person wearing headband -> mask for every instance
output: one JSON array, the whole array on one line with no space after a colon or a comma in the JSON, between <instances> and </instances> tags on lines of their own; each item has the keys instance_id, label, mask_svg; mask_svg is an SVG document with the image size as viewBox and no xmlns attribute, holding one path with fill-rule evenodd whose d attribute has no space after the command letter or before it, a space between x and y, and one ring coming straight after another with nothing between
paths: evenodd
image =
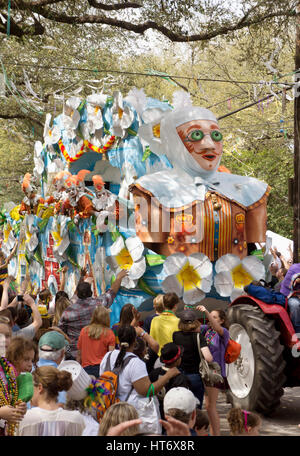
<instances>
[{"instance_id":1,"label":"person wearing headband","mask_svg":"<svg viewBox=\"0 0 300 456\"><path fill-rule=\"evenodd\" d=\"M139 128L139 135L149 146L153 153L166 156L173 167L140 177L129 187L134 196L136 211L136 231L145 246L160 254L169 255L180 251L188 255L198 252L204 253L212 262L228 253L237 254L241 259L248 255L248 244L256 242L265 242L266 222L266 204L269 191L268 185L254 178L218 171L223 152L223 136L218 121L213 113L207 109L190 105L165 112L160 119Z\"/></svg>"},{"instance_id":2,"label":"person wearing headband","mask_svg":"<svg viewBox=\"0 0 300 456\"><path fill-rule=\"evenodd\" d=\"M244 435L251 436L258 436L260 432L261 422L261 418L256 413L241 409L242 408L232 408L227 415L227 420L229 424L231 435L236 436L240 436Z\"/></svg>"},{"instance_id":3,"label":"person wearing headband","mask_svg":"<svg viewBox=\"0 0 300 456\"><path fill-rule=\"evenodd\" d=\"M167 371L173 367L179 368L181 364L184 348L172 342L165 344L162 348L161 353L160 360L163 366L153 369L149 374L150 381L153 383L160 377L164 375ZM180 371L176 376L170 379L163 389L158 395L160 406L160 411L162 419L164 419L163 403L163 399L166 393L172 388L177 387L181 387L191 389L191 384L188 378Z\"/></svg>"}]
</instances>

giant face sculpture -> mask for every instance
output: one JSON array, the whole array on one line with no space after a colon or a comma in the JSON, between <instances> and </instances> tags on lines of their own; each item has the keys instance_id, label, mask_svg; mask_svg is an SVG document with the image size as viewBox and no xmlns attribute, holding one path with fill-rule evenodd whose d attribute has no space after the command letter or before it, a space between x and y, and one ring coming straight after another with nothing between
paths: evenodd
<instances>
[{"instance_id":1,"label":"giant face sculpture","mask_svg":"<svg viewBox=\"0 0 300 456\"><path fill-rule=\"evenodd\" d=\"M222 138L223 138L217 123L209 120L193 120L180 125L176 129L178 134L188 151L204 171L214 171L218 166L220 162L223 150Z\"/></svg>"}]
</instances>

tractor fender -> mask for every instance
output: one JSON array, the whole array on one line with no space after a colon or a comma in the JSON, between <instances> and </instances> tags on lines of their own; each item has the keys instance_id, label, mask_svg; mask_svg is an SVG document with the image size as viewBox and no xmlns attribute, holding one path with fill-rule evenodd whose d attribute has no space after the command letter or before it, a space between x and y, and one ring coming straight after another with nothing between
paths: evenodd
<instances>
[{"instance_id":1,"label":"tractor fender","mask_svg":"<svg viewBox=\"0 0 300 456\"><path fill-rule=\"evenodd\" d=\"M294 344L298 341L294 328L292 324L288 313L286 309L280 305L274 304L268 304L252 296L248 295L242 295L229 304L229 308L236 305L245 304L257 306L266 314L273 315L278 323L282 341L286 347L292 348Z\"/></svg>"}]
</instances>

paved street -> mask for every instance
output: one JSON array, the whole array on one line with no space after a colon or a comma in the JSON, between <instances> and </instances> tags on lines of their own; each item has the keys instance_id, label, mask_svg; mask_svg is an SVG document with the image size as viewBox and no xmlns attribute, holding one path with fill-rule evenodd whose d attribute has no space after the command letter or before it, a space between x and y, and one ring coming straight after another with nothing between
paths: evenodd
<instances>
[{"instance_id":1,"label":"paved street","mask_svg":"<svg viewBox=\"0 0 300 456\"><path fill-rule=\"evenodd\" d=\"M300 387L296 388L285 388L285 393L282 398L280 406L272 417L263 417L263 423L261 429L261 436L300 436L300 428L298 428L298 424L300 424ZM226 396L220 393L218 403L218 409L221 419L221 435L230 435L229 431L229 427L226 419L226 415L232 406L226 402Z\"/></svg>"}]
</instances>

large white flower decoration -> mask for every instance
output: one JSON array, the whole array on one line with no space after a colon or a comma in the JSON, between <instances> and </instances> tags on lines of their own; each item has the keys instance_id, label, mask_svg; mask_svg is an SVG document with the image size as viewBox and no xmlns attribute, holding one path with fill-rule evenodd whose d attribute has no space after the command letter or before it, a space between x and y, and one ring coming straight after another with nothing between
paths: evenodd
<instances>
[{"instance_id":1,"label":"large white flower decoration","mask_svg":"<svg viewBox=\"0 0 300 456\"><path fill-rule=\"evenodd\" d=\"M37 224L37 220L36 216L32 214L28 214L26 217L25 228L25 244L26 248L30 253L34 252L37 247L39 242L38 237L39 228L38 228Z\"/></svg>"},{"instance_id":2,"label":"large white flower decoration","mask_svg":"<svg viewBox=\"0 0 300 456\"><path fill-rule=\"evenodd\" d=\"M121 92L118 91L113 94L114 98L114 102L112 108L112 117L113 121L112 134L119 137L125 138L127 134L127 128L129 128L133 122L134 118L134 113L129 106L124 106L123 98Z\"/></svg>"},{"instance_id":3,"label":"large white flower decoration","mask_svg":"<svg viewBox=\"0 0 300 456\"><path fill-rule=\"evenodd\" d=\"M54 242L53 252L60 260L70 243L68 228L68 221L71 219L68 217L60 214L57 218L53 218L53 221L51 229L51 234L53 238Z\"/></svg>"},{"instance_id":4,"label":"large white flower decoration","mask_svg":"<svg viewBox=\"0 0 300 456\"><path fill-rule=\"evenodd\" d=\"M139 280L143 275L146 269L146 263L144 255L143 257L144 246L141 240L136 236L130 237L124 240L122 236L119 236L110 249L112 255L106 258L107 262L112 270L117 274L122 270L128 270L129 272L127 277L123 278L121 284L126 288L135 288Z\"/></svg>"},{"instance_id":5,"label":"large white flower decoration","mask_svg":"<svg viewBox=\"0 0 300 456\"><path fill-rule=\"evenodd\" d=\"M13 226L9 223L7 223L4 227L3 232L4 236L2 246L1 248L5 255L8 256L13 248L15 244L16 240L12 227Z\"/></svg>"},{"instance_id":6,"label":"large white flower decoration","mask_svg":"<svg viewBox=\"0 0 300 456\"><path fill-rule=\"evenodd\" d=\"M62 123L65 130L65 133L68 139L74 139L76 136L76 130L78 126L80 119L80 114L77 108L78 108L81 102L79 97L74 96L66 101L64 108L64 113L62 116Z\"/></svg>"},{"instance_id":7,"label":"large white flower decoration","mask_svg":"<svg viewBox=\"0 0 300 456\"><path fill-rule=\"evenodd\" d=\"M93 94L87 97L87 124L90 134L94 134L96 130L100 130L103 127L102 108L106 105L107 95L101 94Z\"/></svg>"},{"instance_id":8,"label":"large white flower decoration","mask_svg":"<svg viewBox=\"0 0 300 456\"><path fill-rule=\"evenodd\" d=\"M46 119L44 129L44 133L43 133L45 144L49 146L58 142L61 137L61 133L60 129L58 125L54 125L52 128L50 127L51 115L49 112L46 116Z\"/></svg>"},{"instance_id":9,"label":"large white flower decoration","mask_svg":"<svg viewBox=\"0 0 300 456\"><path fill-rule=\"evenodd\" d=\"M231 301L244 294L244 287L253 281L258 281L261 279L265 279L265 268L262 262L254 255L246 257L242 260L237 256L233 254L226 254L217 260L215 265L216 275L214 281L214 285L219 295L223 297L230 296Z\"/></svg>"},{"instance_id":10,"label":"large white flower decoration","mask_svg":"<svg viewBox=\"0 0 300 456\"><path fill-rule=\"evenodd\" d=\"M162 288L164 292L174 292L187 304L194 304L202 300L210 290L212 285L212 264L207 256L201 253L192 254L188 257L181 253L176 253L171 255L165 260L163 270L167 275L166 279L162 282Z\"/></svg>"},{"instance_id":11,"label":"large white flower decoration","mask_svg":"<svg viewBox=\"0 0 300 456\"><path fill-rule=\"evenodd\" d=\"M34 162L35 166L34 170L34 174L36 174L39 176L41 176L43 172L45 167L44 162L41 155L43 148L43 146L41 142L40 141L36 141L34 147Z\"/></svg>"}]
</instances>

